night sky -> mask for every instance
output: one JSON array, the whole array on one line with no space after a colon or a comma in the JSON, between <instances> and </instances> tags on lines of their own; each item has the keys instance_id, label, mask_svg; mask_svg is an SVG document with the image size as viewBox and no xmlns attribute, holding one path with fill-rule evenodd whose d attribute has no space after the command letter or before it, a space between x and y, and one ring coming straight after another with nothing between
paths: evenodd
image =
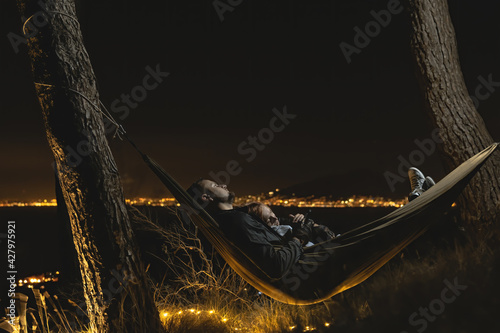
<instances>
[{"instance_id":1,"label":"night sky","mask_svg":"<svg viewBox=\"0 0 500 333\"><path fill-rule=\"evenodd\" d=\"M355 26L361 28L374 19L369 11L386 9L388 1L243 1L220 18L211 1L169 1L87 0L78 3L78 13L84 38L98 81L101 100L119 118L131 137L185 186L200 177L225 169L228 161L237 160L243 170L239 175L231 177L229 187L239 195L258 193L314 180L320 177L336 177L344 179L346 188L360 176L367 191L387 192L389 188L384 179L384 171L396 172L399 164L398 155L406 157L417 148L413 140L429 138L432 130L423 111L409 46L409 19L406 11L392 15L391 22L347 63L339 45L342 41L354 45ZM21 45L17 54L7 36L10 31L20 35L22 24L14 1L1 1L0 6L1 131L0 200L55 198L51 153L46 138L40 109L36 99L26 45ZM500 1L452 1L450 10L457 34L461 64L469 92L473 95L481 77L500 82ZM111 143L127 196L171 196L128 144L115 139ZM284 110L296 117L271 139L263 134L268 143L250 161L249 138L270 125L274 110ZM488 98L480 102L479 110L495 140L500 140L500 93L493 91ZM128 104L120 98L142 84L149 68L170 74L149 90L143 101ZM437 154L431 154L420 168L439 179L444 173ZM400 196L408 193L408 183L398 183L394 195ZM237 152L240 145L247 148L245 155Z\"/></svg>"}]
</instances>

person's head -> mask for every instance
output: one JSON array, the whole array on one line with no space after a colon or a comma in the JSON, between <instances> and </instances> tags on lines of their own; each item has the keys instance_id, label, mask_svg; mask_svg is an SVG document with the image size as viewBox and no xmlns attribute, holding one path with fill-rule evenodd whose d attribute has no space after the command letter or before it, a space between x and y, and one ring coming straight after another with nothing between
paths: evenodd
<instances>
[{"instance_id":1,"label":"person's head","mask_svg":"<svg viewBox=\"0 0 500 333\"><path fill-rule=\"evenodd\" d=\"M187 189L187 193L199 204L203 207L214 209L218 207L220 209L222 204L227 207L228 205L232 206L235 198L234 192L230 192L225 184L219 184L211 180L201 178L195 182Z\"/></svg>"},{"instance_id":2,"label":"person's head","mask_svg":"<svg viewBox=\"0 0 500 333\"><path fill-rule=\"evenodd\" d=\"M269 226L277 226L280 224L278 219L270 207L262 203L258 202L252 202L245 205L248 211L248 214L252 215L257 217Z\"/></svg>"}]
</instances>

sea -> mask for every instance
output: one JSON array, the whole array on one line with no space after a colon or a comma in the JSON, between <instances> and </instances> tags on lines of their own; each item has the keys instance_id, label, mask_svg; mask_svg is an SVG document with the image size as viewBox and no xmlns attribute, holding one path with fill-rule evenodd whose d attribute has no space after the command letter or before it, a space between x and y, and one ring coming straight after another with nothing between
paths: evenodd
<instances>
[{"instance_id":1,"label":"sea","mask_svg":"<svg viewBox=\"0 0 500 333\"><path fill-rule=\"evenodd\" d=\"M64 271L61 266L65 260L64 256L68 255L68 246L72 246L69 225L62 219L58 218L57 207L0 207L0 219L2 227L0 231L0 246L2 253L2 258L7 258L7 221L15 221L15 268L18 279L47 272ZM278 217L286 217L290 214L300 213L305 214L310 210L308 217L318 223L326 225L337 234L341 233L381 217L393 211L395 208L358 207L346 208L303 208L275 206L273 210ZM137 207L149 216L161 216L169 211L167 207ZM0 267L4 266L2 262Z\"/></svg>"}]
</instances>

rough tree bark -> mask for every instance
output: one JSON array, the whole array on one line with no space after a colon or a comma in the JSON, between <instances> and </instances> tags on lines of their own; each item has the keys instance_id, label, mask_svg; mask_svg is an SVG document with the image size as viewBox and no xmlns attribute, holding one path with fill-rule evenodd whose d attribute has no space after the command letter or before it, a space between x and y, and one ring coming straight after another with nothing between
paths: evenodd
<instances>
[{"instance_id":1,"label":"rough tree bark","mask_svg":"<svg viewBox=\"0 0 500 333\"><path fill-rule=\"evenodd\" d=\"M28 36L28 47L35 83L35 87L43 115L48 141L53 153L62 191L69 215L74 243L78 256L91 332L163 332L162 327L145 271L140 259L132 232L117 168L106 139L102 117L95 107L99 102L95 76L83 40L76 15L74 0L16 0L25 25L25 32ZM67 151L73 152L70 157Z\"/></svg>"},{"instance_id":2,"label":"rough tree bark","mask_svg":"<svg viewBox=\"0 0 500 333\"><path fill-rule=\"evenodd\" d=\"M491 144L493 140L486 127L483 120L475 108L467 90L460 66L455 33L451 20L447 0L408 0L412 29L411 46L416 62L416 73L424 99L424 105L434 127L440 129L440 137L444 142L438 146L446 168L449 172L471 156ZM481 228L498 221L500 217L500 156L497 152L482 168L480 172L462 194L458 202L461 213L461 217L469 227Z\"/></svg>"}]
</instances>

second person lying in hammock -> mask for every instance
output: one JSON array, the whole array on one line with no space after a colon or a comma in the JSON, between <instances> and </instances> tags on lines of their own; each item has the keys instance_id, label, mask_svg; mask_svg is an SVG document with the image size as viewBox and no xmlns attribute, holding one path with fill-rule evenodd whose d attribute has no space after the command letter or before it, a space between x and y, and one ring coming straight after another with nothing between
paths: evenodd
<instances>
[{"instance_id":1,"label":"second person lying in hammock","mask_svg":"<svg viewBox=\"0 0 500 333\"><path fill-rule=\"evenodd\" d=\"M293 217L297 224L292 228L291 237L285 238L272 229L267 223L270 219L263 215L260 218L257 214L251 215L248 207L233 207L235 193L229 191L226 186L207 179L201 179L191 185L187 191L218 223L225 236L243 251L272 278L282 278L299 259L303 253L303 248L313 237L313 223L302 223L303 215L299 214ZM410 168L409 173L412 190L409 200L416 198L434 183L430 177L425 178L418 169Z\"/></svg>"},{"instance_id":2,"label":"second person lying in hammock","mask_svg":"<svg viewBox=\"0 0 500 333\"><path fill-rule=\"evenodd\" d=\"M280 221L270 207L260 202L252 202L244 205L241 209L268 226L282 237L289 240L293 237L293 226L302 226L302 224L307 223L312 227L311 239L309 239L305 246L311 246L318 242L324 241L335 237L335 234L328 227L314 223L314 221L306 218L303 214L289 215L291 224L280 224Z\"/></svg>"}]
</instances>

